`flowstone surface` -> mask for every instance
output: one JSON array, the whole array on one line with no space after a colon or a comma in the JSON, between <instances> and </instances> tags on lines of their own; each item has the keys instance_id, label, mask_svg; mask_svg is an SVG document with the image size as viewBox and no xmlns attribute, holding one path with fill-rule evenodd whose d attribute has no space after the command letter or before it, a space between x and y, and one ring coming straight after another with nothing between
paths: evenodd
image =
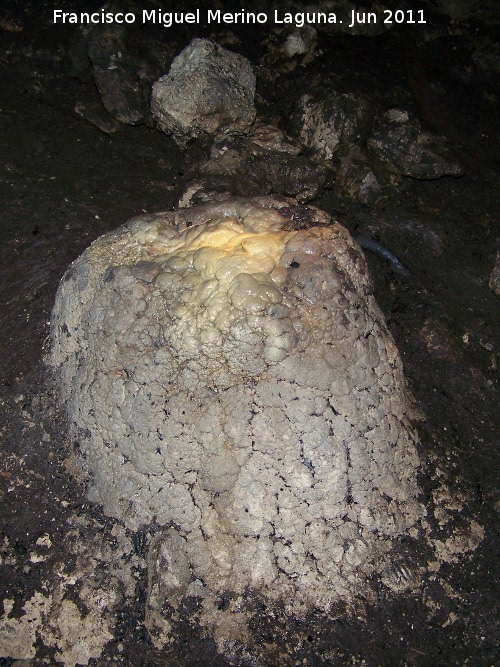
<instances>
[{"instance_id":1,"label":"flowstone surface","mask_svg":"<svg viewBox=\"0 0 500 667\"><path fill-rule=\"evenodd\" d=\"M290 612L301 613L315 607L322 609L367 591L373 576L391 579L391 550L400 535L416 536L424 511L418 500L416 434L411 427L401 360L372 295L363 253L345 229L320 210L283 199L235 200L139 217L94 242L70 267L61 282L52 316L52 361L73 437L79 441L88 474L88 497L133 530L155 523L156 531L149 555L148 629L158 646L168 641L171 623L185 595L213 601L224 599L237 619L225 634L238 639L247 620L240 600L252 593L271 603L284 603Z\"/></svg>"}]
</instances>

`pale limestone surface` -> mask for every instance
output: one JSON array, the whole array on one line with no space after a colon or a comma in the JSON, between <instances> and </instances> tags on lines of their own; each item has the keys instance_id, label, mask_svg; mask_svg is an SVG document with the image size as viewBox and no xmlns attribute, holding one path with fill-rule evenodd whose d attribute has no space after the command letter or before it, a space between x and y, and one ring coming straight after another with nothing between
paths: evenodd
<instances>
[{"instance_id":1,"label":"pale limestone surface","mask_svg":"<svg viewBox=\"0 0 500 667\"><path fill-rule=\"evenodd\" d=\"M74 438L78 439L87 465L89 498L134 530L153 522L160 526L149 554L148 628L159 646L169 639L170 625L160 613L167 601L174 613L185 594L212 600L230 592L234 614L233 636L239 638L247 620L237 601L249 591L271 602L282 600L293 614L315 607L326 609L335 601L363 594L369 578L390 568L392 546L398 535L415 533L425 511L418 501L416 435L411 425L401 361L372 293L362 252L344 228L317 209L297 205L292 200L263 198L215 203L180 211L141 216L97 240L68 270L60 285L52 318L52 361Z\"/></svg>"},{"instance_id":2,"label":"pale limestone surface","mask_svg":"<svg viewBox=\"0 0 500 667\"><path fill-rule=\"evenodd\" d=\"M152 91L151 111L158 128L167 134L171 134L180 146L184 147L189 140L204 134L214 135L218 132L232 132L239 133L248 131L255 118L256 112L254 104L255 86L255 76L249 61L241 55L230 51L207 39L194 39L174 60L169 72L154 83Z\"/></svg>"}]
</instances>

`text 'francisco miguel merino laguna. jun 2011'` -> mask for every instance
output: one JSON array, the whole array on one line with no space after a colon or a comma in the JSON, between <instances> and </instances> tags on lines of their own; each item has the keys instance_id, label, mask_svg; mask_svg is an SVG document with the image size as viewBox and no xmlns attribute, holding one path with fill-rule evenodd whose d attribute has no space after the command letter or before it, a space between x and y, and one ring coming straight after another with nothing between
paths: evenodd
<instances>
[{"instance_id":1,"label":"text 'francisco miguel merino laguna. jun 2011'","mask_svg":"<svg viewBox=\"0 0 500 667\"><path fill-rule=\"evenodd\" d=\"M374 12L352 10L344 16L334 12L309 11L292 13L275 10L271 12L251 12L243 9L237 12L226 12L217 9L201 11L198 7L191 12L166 12L160 9L142 10L142 12L111 12L104 9L96 12L65 12L59 9L53 10L53 20L55 24L132 24L138 22L159 24L167 28L181 24L207 25L211 24L232 25L244 24L249 25L293 25L298 28L308 25L315 26L347 23L348 28L360 24L421 24L426 23L423 10L384 10L378 13Z\"/></svg>"}]
</instances>

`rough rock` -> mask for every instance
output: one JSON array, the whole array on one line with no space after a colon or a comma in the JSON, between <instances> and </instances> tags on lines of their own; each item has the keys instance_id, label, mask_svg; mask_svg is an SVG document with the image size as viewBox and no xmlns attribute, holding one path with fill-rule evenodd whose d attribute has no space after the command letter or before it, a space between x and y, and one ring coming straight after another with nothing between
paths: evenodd
<instances>
[{"instance_id":1,"label":"rough rock","mask_svg":"<svg viewBox=\"0 0 500 667\"><path fill-rule=\"evenodd\" d=\"M379 205L391 196L397 193L401 178L399 174L389 164L380 162L368 155L358 146L354 145L346 156L342 158L336 175L334 189L337 196L360 202L366 205Z\"/></svg>"},{"instance_id":2,"label":"rough rock","mask_svg":"<svg viewBox=\"0 0 500 667\"><path fill-rule=\"evenodd\" d=\"M291 118L290 123L291 130L297 135L300 141L325 160L339 159L348 152L353 143L361 143L367 138L373 121L373 103L367 96L354 92L348 92L344 93L333 90L321 93L318 97L305 93L300 99L296 109Z\"/></svg>"},{"instance_id":3,"label":"rough rock","mask_svg":"<svg viewBox=\"0 0 500 667\"><path fill-rule=\"evenodd\" d=\"M369 593L369 579L391 566L391 549L401 535L416 537L423 509L418 500L416 434L411 427L401 360L372 295L363 254L346 230L321 211L283 199L234 200L177 211L139 217L97 240L70 266L60 285L51 321L53 347L50 359L69 420L72 437L79 442L88 469L88 497L134 530L154 522L159 532L149 556L150 587L147 624L157 645L166 642L181 599L189 595L206 601L205 623L215 629L214 604L223 597L231 601L227 632L237 640L248 619L242 600L245 593L263 598L269 605L283 600L291 614L317 607L327 609L336 601Z\"/></svg>"},{"instance_id":4,"label":"rough rock","mask_svg":"<svg viewBox=\"0 0 500 667\"><path fill-rule=\"evenodd\" d=\"M100 95L103 105L112 118L122 124L137 125L151 122L150 108L151 86L172 59L167 46L149 43L147 49L136 37L129 26L113 25L96 25L91 27L83 26L70 47L69 52L72 64L72 75L86 81L93 80ZM88 104L85 100L79 105L85 118L107 132L110 130L101 128L102 121L95 122L95 111L91 109L87 111ZM129 1L127 11L140 17L140 10ZM125 7L118 8L109 2L105 7L109 12L120 8L122 12Z\"/></svg>"},{"instance_id":5,"label":"rough rock","mask_svg":"<svg viewBox=\"0 0 500 667\"><path fill-rule=\"evenodd\" d=\"M120 26L113 26L92 35L89 46L89 56L92 62L94 70L94 79L101 96L104 105L110 114L121 123L135 125L144 122L148 114L149 90L148 81L144 82L137 73L138 64L131 56L125 46L125 30Z\"/></svg>"},{"instance_id":6,"label":"rough rock","mask_svg":"<svg viewBox=\"0 0 500 667\"><path fill-rule=\"evenodd\" d=\"M265 67L269 69L268 75L274 73L275 76L281 72L293 71L299 62L304 66L312 62L316 56L317 40L317 31L308 24L300 28L293 26L288 26L284 28L275 28L267 40L267 50L261 60L261 64Z\"/></svg>"},{"instance_id":7,"label":"rough rock","mask_svg":"<svg viewBox=\"0 0 500 667\"><path fill-rule=\"evenodd\" d=\"M184 146L191 139L203 134L214 135L219 132L244 133L249 129L255 118L254 96L255 92L255 76L249 61L242 56L229 51L208 39L195 39L174 60L168 74L160 78L153 86L151 109L153 117L160 130L173 136L179 145Z\"/></svg>"},{"instance_id":8,"label":"rough rock","mask_svg":"<svg viewBox=\"0 0 500 667\"><path fill-rule=\"evenodd\" d=\"M315 29L310 26L304 26L301 28L293 28L287 35L281 50L284 56L288 58L293 58L297 56L303 56L302 64L307 64L314 59L317 42L317 33Z\"/></svg>"},{"instance_id":9,"label":"rough rock","mask_svg":"<svg viewBox=\"0 0 500 667\"><path fill-rule=\"evenodd\" d=\"M219 135L215 137L209 160L200 165L196 165L194 180L189 183L186 189L189 196L183 198L184 203L201 203L210 199L220 199L222 193L234 195L247 197L263 195L276 194L294 197L301 202L307 202L319 196L331 178L332 172L327 163L304 154L305 147L298 142L290 139L276 127L256 121L249 136Z\"/></svg>"},{"instance_id":10,"label":"rough rock","mask_svg":"<svg viewBox=\"0 0 500 667\"><path fill-rule=\"evenodd\" d=\"M446 175L451 176L461 176L464 172L463 168L454 160L444 139L423 129L420 122L416 118L412 118L408 112L397 109L389 109L376 124L370 137L367 142L369 150L381 160L389 163L402 175L418 179L436 179Z\"/></svg>"},{"instance_id":11,"label":"rough rock","mask_svg":"<svg viewBox=\"0 0 500 667\"><path fill-rule=\"evenodd\" d=\"M77 114L93 125L97 127L103 132L107 134L111 134L115 132L119 129L120 125L107 111L101 101L96 91L92 100L89 96L76 102L74 110Z\"/></svg>"}]
</instances>

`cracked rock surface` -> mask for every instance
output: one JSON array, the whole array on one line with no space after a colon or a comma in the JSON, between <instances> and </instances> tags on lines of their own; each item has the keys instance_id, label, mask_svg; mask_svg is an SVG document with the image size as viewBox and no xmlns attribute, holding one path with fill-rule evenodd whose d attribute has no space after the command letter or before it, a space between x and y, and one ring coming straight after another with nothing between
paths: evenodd
<instances>
[{"instance_id":1,"label":"cracked rock surface","mask_svg":"<svg viewBox=\"0 0 500 667\"><path fill-rule=\"evenodd\" d=\"M71 265L61 282L52 318L53 364L74 437L79 440L89 474L89 498L102 504L106 513L122 520L132 531L154 522L162 528L152 551L163 555L150 564L150 606L176 605L183 595L207 596L240 595L250 590L270 601L286 600L291 612L316 607L327 609L332 602L364 591L368 578L388 567L392 541L403 533L415 536L423 511L418 501L416 437L410 423L401 361L372 293L362 252L345 229L318 209L296 205L291 199L231 200L173 212L141 216L97 240ZM160 637L158 615L151 613L149 626L153 637Z\"/></svg>"},{"instance_id":2,"label":"cracked rock surface","mask_svg":"<svg viewBox=\"0 0 500 667\"><path fill-rule=\"evenodd\" d=\"M232 52L207 39L195 39L174 60L168 74L160 78L153 86L151 106L152 115L159 129L167 134L172 134L179 145L184 147L189 140L204 134L213 135L220 131L239 133L247 133L255 118L254 96L255 92L255 76L248 60L240 55Z\"/></svg>"}]
</instances>

